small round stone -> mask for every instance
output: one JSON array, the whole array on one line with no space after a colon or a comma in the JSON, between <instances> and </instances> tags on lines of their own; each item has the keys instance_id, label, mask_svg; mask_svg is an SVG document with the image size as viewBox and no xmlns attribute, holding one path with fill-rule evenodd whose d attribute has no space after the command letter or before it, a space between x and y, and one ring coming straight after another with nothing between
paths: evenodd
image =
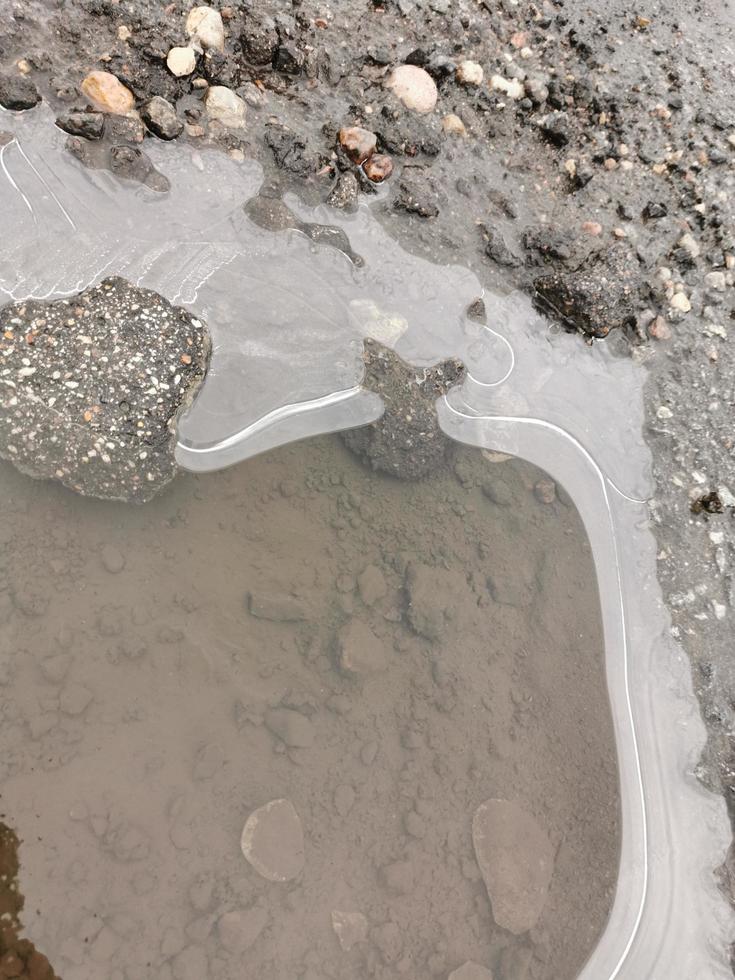
<instances>
[{"instance_id":1,"label":"small round stone","mask_svg":"<svg viewBox=\"0 0 735 980\"><path fill-rule=\"evenodd\" d=\"M194 51L191 47L184 47L178 46L172 48L169 52L167 58L167 67L172 74L177 77L185 77L191 74L196 67L196 55Z\"/></svg>"},{"instance_id":2,"label":"small round stone","mask_svg":"<svg viewBox=\"0 0 735 980\"><path fill-rule=\"evenodd\" d=\"M408 109L421 113L427 113L432 111L436 104L438 96L437 87L430 75L422 68L412 65L402 65L395 68L385 83Z\"/></svg>"},{"instance_id":3,"label":"small round stone","mask_svg":"<svg viewBox=\"0 0 735 980\"><path fill-rule=\"evenodd\" d=\"M484 73L482 67L476 62L468 60L460 63L457 69L456 74L457 81L461 84L468 86L478 86L482 84L484 77Z\"/></svg>"}]
</instances>

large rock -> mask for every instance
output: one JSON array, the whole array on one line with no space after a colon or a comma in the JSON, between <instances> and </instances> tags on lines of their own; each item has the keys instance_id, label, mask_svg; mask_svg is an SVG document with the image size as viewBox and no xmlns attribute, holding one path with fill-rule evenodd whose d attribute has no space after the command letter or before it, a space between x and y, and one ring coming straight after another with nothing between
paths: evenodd
<instances>
[{"instance_id":1,"label":"large rock","mask_svg":"<svg viewBox=\"0 0 735 980\"><path fill-rule=\"evenodd\" d=\"M554 850L545 830L536 819L518 804L507 800L491 799L480 805L474 815L472 832L475 855L489 895L494 920L501 927L517 935L527 932L536 924L545 906L554 866Z\"/></svg>"},{"instance_id":2,"label":"large rock","mask_svg":"<svg viewBox=\"0 0 735 980\"><path fill-rule=\"evenodd\" d=\"M56 479L80 493L101 498L145 502L170 481L178 471L174 458L177 418L193 399L207 370L210 344L204 324L152 291L140 289L119 278L111 278L71 298L49 302L29 300L0 308L0 350L3 356L0 378L0 456L33 477Z\"/></svg>"},{"instance_id":3,"label":"large rock","mask_svg":"<svg viewBox=\"0 0 735 980\"><path fill-rule=\"evenodd\" d=\"M404 479L418 479L442 464L450 442L439 427L435 406L437 399L464 377L465 369L459 360L451 359L430 367L416 368L401 360L394 352L377 341L365 338L363 359L365 364L364 388L379 394L386 408L383 415L376 423L342 433L346 445L365 460L373 468Z\"/></svg>"},{"instance_id":4,"label":"large rock","mask_svg":"<svg viewBox=\"0 0 735 980\"><path fill-rule=\"evenodd\" d=\"M253 811L246 821L241 838L241 847L245 857L258 873L268 880L274 882L286 882L298 877L304 866L304 843L302 825L293 804L288 799L276 799Z\"/></svg>"}]
</instances>

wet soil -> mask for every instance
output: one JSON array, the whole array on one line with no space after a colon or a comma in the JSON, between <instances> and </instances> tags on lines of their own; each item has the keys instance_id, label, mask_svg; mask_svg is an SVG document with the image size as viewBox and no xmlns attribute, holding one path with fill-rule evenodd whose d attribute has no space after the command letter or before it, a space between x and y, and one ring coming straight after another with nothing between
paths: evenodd
<instances>
[{"instance_id":1,"label":"wet soil","mask_svg":"<svg viewBox=\"0 0 735 980\"><path fill-rule=\"evenodd\" d=\"M616 879L619 831L615 750L604 679L603 646L593 563L578 516L564 494L537 471L515 461L493 462L478 451L457 447L430 478L413 484L369 471L335 436L286 447L219 474L183 477L143 508L79 498L58 485L29 480L5 464L0 471L3 501L0 681L1 819L21 837L19 887L27 904L13 898L11 913L64 980L199 980L250 975L266 978L446 977L467 960L484 965L499 980L572 980L607 921ZM473 818L483 803L496 798L511 800L550 845L554 868L539 920L517 936L497 925L473 844ZM303 831L303 869L287 882L271 880L244 858L239 837L252 811L278 798L291 801ZM16 838L6 830L2 854L7 875L15 877ZM29 948L14 939L13 917L4 940L13 955ZM283 837L275 851L282 859L293 842ZM494 893L498 909L512 897Z\"/></svg>"}]
</instances>

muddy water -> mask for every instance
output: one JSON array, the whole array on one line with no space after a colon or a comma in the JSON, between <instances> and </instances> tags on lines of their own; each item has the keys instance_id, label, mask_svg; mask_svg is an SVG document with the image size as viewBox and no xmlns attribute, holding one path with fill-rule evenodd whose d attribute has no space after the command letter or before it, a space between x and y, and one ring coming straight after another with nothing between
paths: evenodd
<instances>
[{"instance_id":1,"label":"muddy water","mask_svg":"<svg viewBox=\"0 0 735 980\"><path fill-rule=\"evenodd\" d=\"M422 483L406 484L366 471L334 436L283 448L216 475L181 477L165 496L142 508L102 504L0 468L3 501L0 678L0 819L21 838L19 882L24 931L64 980L192 980L447 977L468 959L489 969L497 980L572 980L603 929L615 884L619 834L616 766L603 672L603 649L593 564L576 511L564 497L545 504L534 489L541 473L515 461L494 462L461 446L447 468ZM482 803L495 798L511 800L535 821L551 845L552 875L537 924L519 935L497 926L472 839L473 817ZM293 807L277 825L260 824L277 838L244 857L240 837L248 817L269 801L286 799ZM42 960L16 939L7 917L0 962L17 954L25 977L50 978ZM15 840L4 832L0 908L17 913L13 891Z\"/></svg>"}]
</instances>

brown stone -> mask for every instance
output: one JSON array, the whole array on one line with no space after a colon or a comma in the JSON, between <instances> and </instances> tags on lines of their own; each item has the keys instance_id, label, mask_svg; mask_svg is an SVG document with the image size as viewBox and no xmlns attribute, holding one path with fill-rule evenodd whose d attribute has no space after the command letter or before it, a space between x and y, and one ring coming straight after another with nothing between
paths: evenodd
<instances>
[{"instance_id":1,"label":"brown stone","mask_svg":"<svg viewBox=\"0 0 735 980\"><path fill-rule=\"evenodd\" d=\"M382 154L374 154L364 165L364 172L369 179L374 182L382 182L390 177L393 171L393 164L392 160L389 156Z\"/></svg>"},{"instance_id":2,"label":"brown stone","mask_svg":"<svg viewBox=\"0 0 735 980\"><path fill-rule=\"evenodd\" d=\"M339 143L353 162L357 164L361 164L370 158L376 150L377 139L375 134L363 128L356 126L344 127L339 131Z\"/></svg>"}]
</instances>

